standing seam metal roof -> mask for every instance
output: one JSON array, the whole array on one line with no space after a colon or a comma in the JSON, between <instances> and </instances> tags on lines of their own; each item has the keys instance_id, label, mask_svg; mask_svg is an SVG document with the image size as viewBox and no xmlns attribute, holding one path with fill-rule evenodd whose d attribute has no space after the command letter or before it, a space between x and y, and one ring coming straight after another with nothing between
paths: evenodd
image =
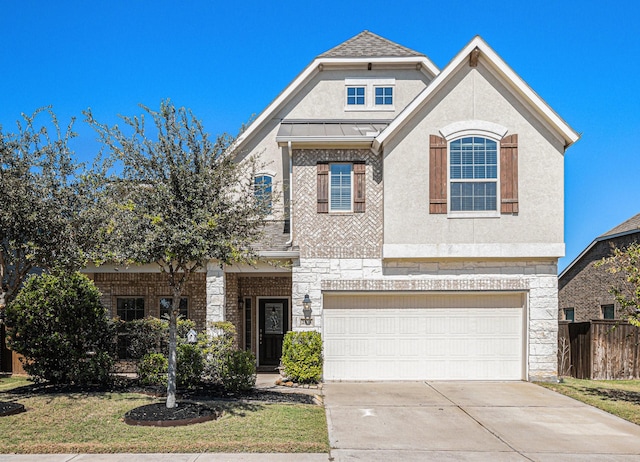
<instances>
[{"instance_id":1,"label":"standing seam metal roof","mask_svg":"<svg viewBox=\"0 0 640 462\"><path fill-rule=\"evenodd\" d=\"M318 56L318 58L336 58L387 57L424 57L424 54L410 49L365 30L352 38L325 52Z\"/></svg>"}]
</instances>

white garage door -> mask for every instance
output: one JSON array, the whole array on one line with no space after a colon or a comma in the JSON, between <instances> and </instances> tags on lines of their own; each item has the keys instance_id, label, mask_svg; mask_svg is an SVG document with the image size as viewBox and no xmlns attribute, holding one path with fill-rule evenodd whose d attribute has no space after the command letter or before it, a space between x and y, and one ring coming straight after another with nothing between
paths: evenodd
<instances>
[{"instance_id":1,"label":"white garage door","mask_svg":"<svg viewBox=\"0 0 640 462\"><path fill-rule=\"evenodd\" d=\"M524 310L525 296L521 293L499 294L409 294L391 295L385 293L372 295L325 294L323 303L324 369L324 380L520 380L524 378Z\"/></svg>"}]
</instances>

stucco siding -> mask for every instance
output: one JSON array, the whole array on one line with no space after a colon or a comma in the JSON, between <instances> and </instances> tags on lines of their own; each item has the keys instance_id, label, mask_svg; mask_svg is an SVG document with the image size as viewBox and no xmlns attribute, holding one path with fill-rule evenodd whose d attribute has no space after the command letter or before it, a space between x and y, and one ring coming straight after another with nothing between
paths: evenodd
<instances>
[{"instance_id":1,"label":"stucco siding","mask_svg":"<svg viewBox=\"0 0 640 462\"><path fill-rule=\"evenodd\" d=\"M385 217L384 244L470 245L497 244L557 244L537 256L560 256L564 253L563 240L563 148L560 142L549 132L486 70L479 66L459 75L447 85L440 95L424 107L421 114L384 148ZM518 177L519 214L490 218L450 218L445 214L429 214L429 134L439 135L441 129L454 122L480 120L501 125L507 128L509 134L518 134ZM523 256L514 252L513 257ZM510 255L494 255L502 258Z\"/></svg>"}]
</instances>

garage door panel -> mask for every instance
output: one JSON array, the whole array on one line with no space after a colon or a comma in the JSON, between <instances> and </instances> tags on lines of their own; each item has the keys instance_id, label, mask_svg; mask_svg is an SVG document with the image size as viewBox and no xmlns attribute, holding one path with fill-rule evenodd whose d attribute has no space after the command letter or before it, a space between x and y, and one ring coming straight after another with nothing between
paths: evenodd
<instances>
[{"instance_id":1,"label":"garage door panel","mask_svg":"<svg viewBox=\"0 0 640 462\"><path fill-rule=\"evenodd\" d=\"M453 301L438 295L438 301L449 308L438 308L425 296L411 296L409 301L401 300L402 296L393 297L393 308L379 307L381 299L391 303L392 299L386 296L367 301L365 297L347 297L343 300L336 297L325 299L324 322L325 366L325 380L414 380L427 379L521 380L523 375L523 294L509 294L504 297L493 297L495 303L489 304L486 295L479 302L480 307L459 307L463 303L474 302L474 297L457 295ZM420 300L427 308L415 307ZM358 308L347 308L352 302ZM396 308L399 306L414 306L411 308ZM373 305L377 308L366 308Z\"/></svg>"}]
</instances>

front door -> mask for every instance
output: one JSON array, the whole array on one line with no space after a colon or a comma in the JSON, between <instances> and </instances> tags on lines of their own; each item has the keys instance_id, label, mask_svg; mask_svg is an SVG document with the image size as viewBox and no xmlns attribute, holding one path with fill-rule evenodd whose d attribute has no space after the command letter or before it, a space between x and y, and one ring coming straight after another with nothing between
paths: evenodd
<instances>
[{"instance_id":1,"label":"front door","mask_svg":"<svg viewBox=\"0 0 640 462\"><path fill-rule=\"evenodd\" d=\"M282 353L282 347L284 335L289 329L289 314L288 299L259 299L259 337L258 341L259 359L259 365L271 365L278 366Z\"/></svg>"}]
</instances>

